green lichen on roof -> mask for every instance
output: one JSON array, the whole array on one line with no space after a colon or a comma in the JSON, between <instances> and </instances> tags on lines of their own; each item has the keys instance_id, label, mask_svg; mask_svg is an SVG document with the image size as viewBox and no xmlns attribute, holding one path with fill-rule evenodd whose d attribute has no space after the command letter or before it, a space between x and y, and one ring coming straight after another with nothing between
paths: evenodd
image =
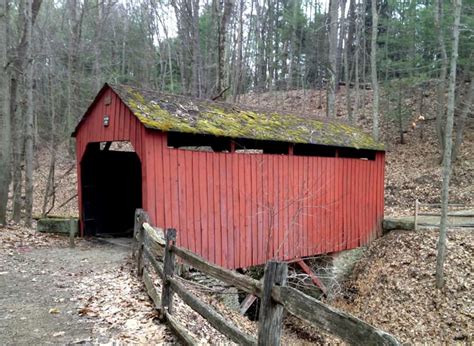
<instances>
[{"instance_id":1,"label":"green lichen on roof","mask_svg":"<svg viewBox=\"0 0 474 346\"><path fill-rule=\"evenodd\" d=\"M109 85L118 95L145 127L156 130L220 136L261 140L279 141L293 143L306 143L376 150L384 150L383 144L378 142L358 128L335 120L302 117L291 114L281 114L273 112L251 110L232 104L167 94L121 85Z\"/></svg>"}]
</instances>

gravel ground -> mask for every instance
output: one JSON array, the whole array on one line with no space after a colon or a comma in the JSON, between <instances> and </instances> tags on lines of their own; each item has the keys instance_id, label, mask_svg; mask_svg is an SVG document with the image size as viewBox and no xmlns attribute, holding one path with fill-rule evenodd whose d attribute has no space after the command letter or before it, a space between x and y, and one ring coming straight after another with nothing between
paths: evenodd
<instances>
[{"instance_id":1,"label":"gravel ground","mask_svg":"<svg viewBox=\"0 0 474 346\"><path fill-rule=\"evenodd\" d=\"M136 320L137 310L152 311L139 283L129 284L134 279L127 266L130 250L122 244L117 245L96 241L80 241L75 249L64 248L65 240L58 243L64 247L38 247L0 244L5 249L0 254L0 344L58 344L81 343L107 343L119 341L136 342L145 342L142 336L157 341L173 340L164 326L143 315L144 325ZM123 304L123 300L133 303L135 298L142 303L131 309ZM136 331L146 324L148 329L138 336ZM137 322L131 326L130 320Z\"/></svg>"}]
</instances>

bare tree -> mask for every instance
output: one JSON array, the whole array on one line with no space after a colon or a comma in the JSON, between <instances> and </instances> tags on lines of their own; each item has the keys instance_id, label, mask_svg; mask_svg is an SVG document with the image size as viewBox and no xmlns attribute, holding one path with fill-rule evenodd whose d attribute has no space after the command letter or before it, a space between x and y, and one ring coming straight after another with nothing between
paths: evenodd
<instances>
[{"instance_id":1,"label":"bare tree","mask_svg":"<svg viewBox=\"0 0 474 346\"><path fill-rule=\"evenodd\" d=\"M472 104L474 100L474 82L471 77L469 89L466 98L465 96L464 104L457 122L456 127L456 134L455 141L453 145L452 156L452 162L454 163L456 160L461 146L463 141L463 134L466 121L468 115L472 108ZM474 57L471 58L474 59Z\"/></svg>"},{"instance_id":2,"label":"bare tree","mask_svg":"<svg viewBox=\"0 0 474 346\"><path fill-rule=\"evenodd\" d=\"M10 181L11 159L11 133L10 110L10 94L8 70L8 43L9 32L8 28L9 8L9 0L1 0L0 3L0 224L6 224L6 214Z\"/></svg>"},{"instance_id":3,"label":"bare tree","mask_svg":"<svg viewBox=\"0 0 474 346\"><path fill-rule=\"evenodd\" d=\"M335 117L336 113L335 95L336 93L337 55L337 42L338 20L339 0L330 0L329 13L329 53L328 57L329 63L328 69L329 77L329 81L327 91L327 117Z\"/></svg>"},{"instance_id":4,"label":"bare tree","mask_svg":"<svg viewBox=\"0 0 474 346\"><path fill-rule=\"evenodd\" d=\"M217 93L221 93L223 88L222 84L225 78L224 71L224 59L225 51L226 33L227 27L232 9L234 5L234 0L225 0L220 21L218 32L218 63L217 84L216 88Z\"/></svg>"},{"instance_id":5,"label":"bare tree","mask_svg":"<svg viewBox=\"0 0 474 346\"><path fill-rule=\"evenodd\" d=\"M33 39L32 41L33 23L33 0L27 0L26 13L25 17L27 22L26 45L26 81L25 85L26 91L26 108L25 131L25 226L30 227L32 223L33 193L33 176L34 144L34 115L33 84L34 62L32 51ZM39 1L39 6L34 10L38 11L42 1Z\"/></svg>"},{"instance_id":6,"label":"bare tree","mask_svg":"<svg viewBox=\"0 0 474 346\"><path fill-rule=\"evenodd\" d=\"M370 58L371 62L371 75L373 94L373 137L377 140L379 136L379 88L377 74L377 45L378 23L377 0L371 0L372 10L372 24L371 47L371 54Z\"/></svg>"},{"instance_id":7,"label":"bare tree","mask_svg":"<svg viewBox=\"0 0 474 346\"><path fill-rule=\"evenodd\" d=\"M437 37L441 58L441 68L437 91L437 104L436 127L437 135L441 150L441 159L444 155L443 153L444 147L444 139L445 109L446 111L445 98L446 82L448 67L448 60L445 41L444 38L444 31L442 23L443 15L443 0L436 0L435 8L434 11L435 25L437 33Z\"/></svg>"},{"instance_id":8,"label":"bare tree","mask_svg":"<svg viewBox=\"0 0 474 346\"><path fill-rule=\"evenodd\" d=\"M456 74L458 55L460 21L462 4L462 0L453 0L454 6L454 20L452 36L453 40L450 66L450 70L448 90L448 102L446 122L443 158L443 177L441 203L441 215L439 239L437 246L438 250L436 268L436 285L438 289L444 286L444 266L446 250L447 216L448 212L449 186L451 171L452 137L454 119L456 84Z\"/></svg>"}]
</instances>

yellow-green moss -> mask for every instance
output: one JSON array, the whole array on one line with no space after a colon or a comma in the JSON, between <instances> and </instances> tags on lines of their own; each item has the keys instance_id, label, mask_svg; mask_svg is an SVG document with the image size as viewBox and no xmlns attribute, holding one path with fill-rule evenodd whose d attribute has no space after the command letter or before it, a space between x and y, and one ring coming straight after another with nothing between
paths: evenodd
<instances>
[{"instance_id":1,"label":"yellow-green moss","mask_svg":"<svg viewBox=\"0 0 474 346\"><path fill-rule=\"evenodd\" d=\"M309 143L379 150L383 150L383 145L358 128L339 122L298 117L294 115L255 111L246 109L242 109L235 105L194 99L180 96L162 94L151 91L122 86L111 86L145 127L154 129L190 133L197 133L236 138L244 138L301 143Z\"/></svg>"}]
</instances>

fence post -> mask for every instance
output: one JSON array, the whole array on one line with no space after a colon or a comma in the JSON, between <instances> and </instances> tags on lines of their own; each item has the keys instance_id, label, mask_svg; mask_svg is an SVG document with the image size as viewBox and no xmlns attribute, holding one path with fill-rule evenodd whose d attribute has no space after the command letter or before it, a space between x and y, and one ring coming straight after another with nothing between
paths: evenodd
<instances>
[{"instance_id":1,"label":"fence post","mask_svg":"<svg viewBox=\"0 0 474 346\"><path fill-rule=\"evenodd\" d=\"M149 216L145 211L141 209L136 209L136 217L134 227L134 232L137 232L137 251L136 255L137 265L137 274L140 278L143 274L143 270L144 266L143 259L144 235L143 223L149 221Z\"/></svg>"},{"instance_id":2,"label":"fence post","mask_svg":"<svg viewBox=\"0 0 474 346\"><path fill-rule=\"evenodd\" d=\"M270 261L266 263L264 276L263 291L260 306L259 315L259 322L258 345L280 345L281 329L284 307L271 299L273 285L286 286L288 267L287 263L285 263L274 261Z\"/></svg>"},{"instance_id":3,"label":"fence post","mask_svg":"<svg viewBox=\"0 0 474 346\"><path fill-rule=\"evenodd\" d=\"M415 201L415 206L414 223L414 230L417 231L418 229L418 218L419 206L419 202L417 198Z\"/></svg>"},{"instance_id":4,"label":"fence post","mask_svg":"<svg viewBox=\"0 0 474 346\"><path fill-rule=\"evenodd\" d=\"M173 276L174 272L175 264L175 255L171 248L176 242L176 229L171 228L166 230L165 237L166 245L165 243L164 257L163 272L164 276L163 281L161 301L161 307L162 311L161 318L164 318L165 314L165 308L170 315L172 312L172 292L168 278Z\"/></svg>"}]
</instances>

